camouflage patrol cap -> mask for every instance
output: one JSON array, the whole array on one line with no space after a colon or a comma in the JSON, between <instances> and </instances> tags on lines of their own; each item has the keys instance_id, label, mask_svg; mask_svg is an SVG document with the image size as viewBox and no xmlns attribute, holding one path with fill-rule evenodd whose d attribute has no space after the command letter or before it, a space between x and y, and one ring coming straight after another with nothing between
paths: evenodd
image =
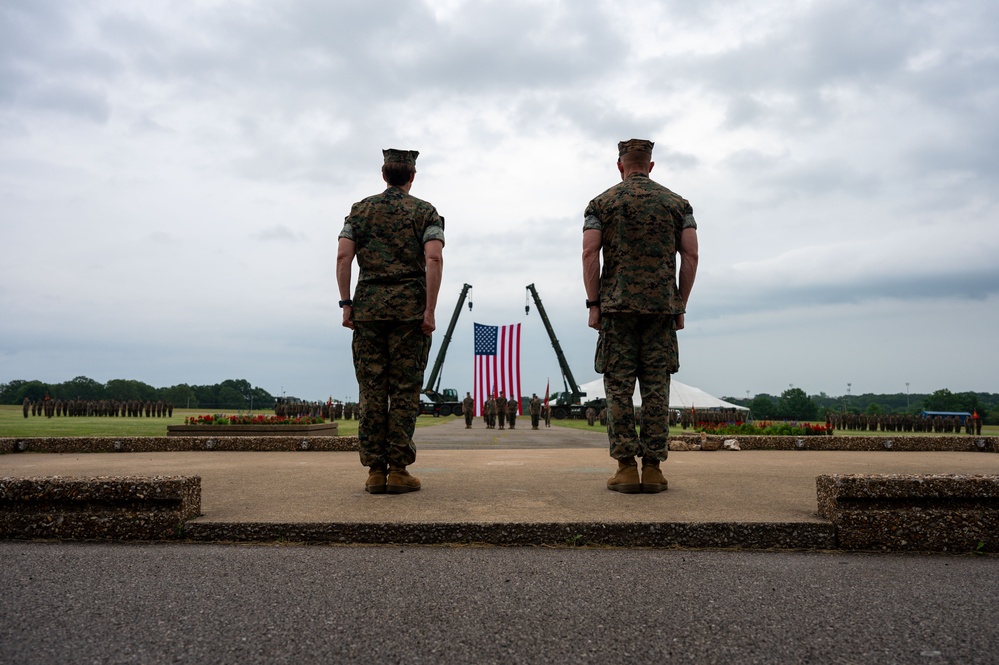
<instances>
[{"instance_id":1,"label":"camouflage patrol cap","mask_svg":"<svg viewBox=\"0 0 999 665\"><path fill-rule=\"evenodd\" d=\"M401 163L415 166L416 160L420 152L413 150L383 149L384 164L393 163Z\"/></svg>"},{"instance_id":2,"label":"camouflage patrol cap","mask_svg":"<svg viewBox=\"0 0 999 665\"><path fill-rule=\"evenodd\" d=\"M651 156L654 144L652 141L644 139L632 139L625 141L618 142L619 158L631 152L639 151L647 153Z\"/></svg>"}]
</instances>

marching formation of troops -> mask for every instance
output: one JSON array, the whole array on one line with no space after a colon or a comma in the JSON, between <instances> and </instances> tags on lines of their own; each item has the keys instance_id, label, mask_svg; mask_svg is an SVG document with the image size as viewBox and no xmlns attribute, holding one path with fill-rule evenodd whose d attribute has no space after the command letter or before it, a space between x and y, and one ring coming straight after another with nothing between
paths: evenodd
<instances>
[{"instance_id":1,"label":"marching formation of troops","mask_svg":"<svg viewBox=\"0 0 999 665\"><path fill-rule=\"evenodd\" d=\"M359 411L358 404L353 402L295 402L279 401L275 406L275 415L292 418L305 417L314 417L326 420L350 420L359 418Z\"/></svg>"},{"instance_id":2,"label":"marching formation of troops","mask_svg":"<svg viewBox=\"0 0 999 665\"><path fill-rule=\"evenodd\" d=\"M515 429L515 424L518 413L518 405L516 400L507 400L502 391L497 396L491 396L483 403L483 416L487 429L495 429L497 424L497 419L499 425L498 429L503 430L508 423L510 429Z\"/></svg>"},{"instance_id":3,"label":"marching formation of troops","mask_svg":"<svg viewBox=\"0 0 999 665\"><path fill-rule=\"evenodd\" d=\"M982 418L976 413L963 419L958 416L928 416L913 414L857 414L828 412L826 416L826 425L832 429L855 431L905 432L926 433L950 433L961 434L963 429L967 435L981 435Z\"/></svg>"},{"instance_id":4,"label":"marching formation of troops","mask_svg":"<svg viewBox=\"0 0 999 665\"><path fill-rule=\"evenodd\" d=\"M497 396L491 396L483 403L482 416L487 429L495 429L498 420L500 430L504 429L506 424L509 424L509 429L515 429L516 420L519 412L517 400L513 399L507 400L502 392ZM535 393L529 401L527 411L531 419L532 429L537 430L543 417L547 426L550 426L550 410L547 406L543 406L541 401ZM462 408L466 429L470 429L472 425L474 408L474 401L470 393L467 393L462 403Z\"/></svg>"},{"instance_id":5,"label":"marching formation of troops","mask_svg":"<svg viewBox=\"0 0 999 665\"><path fill-rule=\"evenodd\" d=\"M117 400L47 399L33 401L26 397L22 403L23 417L33 416L58 417L62 416L111 417L173 417L173 403L168 401Z\"/></svg>"},{"instance_id":6,"label":"marching formation of troops","mask_svg":"<svg viewBox=\"0 0 999 665\"><path fill-rule=\"evenodd\" d=\"M701 423L708 423L712 425L719 425L744 421L746 417L746 412L741 412L737 409L697 410L692 408L678 411L671 409L669 425L679 424L683 430Z\"/></svg>"}]
</instances>

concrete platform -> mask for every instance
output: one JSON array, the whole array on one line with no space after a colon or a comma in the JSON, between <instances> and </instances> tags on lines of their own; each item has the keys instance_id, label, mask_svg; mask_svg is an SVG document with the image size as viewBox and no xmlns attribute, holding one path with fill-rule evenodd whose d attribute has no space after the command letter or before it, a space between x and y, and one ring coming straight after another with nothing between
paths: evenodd
<instances>
[{"instance_id":1,"label":"concrete platform","mask_svg":"<svg viewBox=\"0 0 999 665\"><path fill-rule=\"evenodd\" d=\"M703 451L673 452L664 466L670 490L654 495L625 495L607 491L604 483L616 467L606 452L606 434L568 429L466 430L458 421L417 430L418 458L410 470L424 482L422 491L403 495L368 495L362 490L366 473L355 452L208 452L55 454L23 453L0 456L0 476L200 476L202 484L202 516L187 523L183 534L192 540L279 540L338 542L485 542L499 544L577 544L827 549L836 548L833 525L817 513L816 476L827 474L999 474L999 455L984 453L934 452Z\"/></svg>"}]
</instances>

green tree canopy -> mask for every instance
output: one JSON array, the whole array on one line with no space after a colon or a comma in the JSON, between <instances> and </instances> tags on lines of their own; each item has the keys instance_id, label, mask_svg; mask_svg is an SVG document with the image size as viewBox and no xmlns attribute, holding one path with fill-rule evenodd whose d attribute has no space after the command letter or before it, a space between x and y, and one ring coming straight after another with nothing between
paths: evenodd
<instances>
[{"instance_id":1,"label":"green tree canopy","mask_svg":"<svg viewBox=\"0 0 999 665\"><path fill-rule=\"evenodd\" d=\"M978 395L972 392L954 393L947 389L940 389L924 399L923 402L924 409L930 411L954 411L958 412L965 411L969 412L980 411L985 411L980 401Z\"/></svg>"},{"instance_id":2,"label":"green tree canopy","mask_svg":"<svg viewBox=\"0 0 999 665\"><path fill-rule=\"evenodd\" d=\"M749 406L753 419L763 419L765 420L777 418L777 411L775 402L769 395L759 394L750 401Z\"/></svg>"},{"instance_id":3,"label":"green tree canopy","mask_svg":"<svg viewBox=\"0 0 999 665\"><path fill-rule=\"evenodd\" d=\"M91 378L84 376L78 376L73 379L53 387L59 398L66 399L99 400L105 398L105 389L104 385Z\"/></svg>"},{"instance_id":4,"label":"green tree canopy","mask_svg":"<svg viewBox=\"0 0 999 665\"><path fill-rule=\"evenodd\" d=\"M817 408L813 400L800 388L790 388L781 394L777 404L777 413L779 418L790 420L814 420Z\"/></svg>"}]
</instances>

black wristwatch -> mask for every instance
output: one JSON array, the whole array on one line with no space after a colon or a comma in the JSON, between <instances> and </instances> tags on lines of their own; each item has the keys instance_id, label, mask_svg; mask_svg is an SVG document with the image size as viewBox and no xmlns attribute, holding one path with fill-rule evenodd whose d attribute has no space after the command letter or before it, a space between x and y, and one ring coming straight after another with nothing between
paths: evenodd
<instances>
[{"instance_id":1,"label":"black wristwatch","mask_svg":"<svg viewBox=\"0 0 999 665\"><path fill-rule=\"evenodd\" d=\"M339 307L342 308L346 306L352 306L353 304L352 299L347 299L345 300L340 300L339 303Z\"/></svg>"},{"instance_id":2,"label":"black wristwatch","mask_svg":"<svg viewBox=\"0 0 999 665\"><path fill-rule=\"evenodd\" d=\"M600 302L598 298L597 300L586 300L586 308L588 309L595 306L599 306Z\"/></svg>"}]
</instances>

